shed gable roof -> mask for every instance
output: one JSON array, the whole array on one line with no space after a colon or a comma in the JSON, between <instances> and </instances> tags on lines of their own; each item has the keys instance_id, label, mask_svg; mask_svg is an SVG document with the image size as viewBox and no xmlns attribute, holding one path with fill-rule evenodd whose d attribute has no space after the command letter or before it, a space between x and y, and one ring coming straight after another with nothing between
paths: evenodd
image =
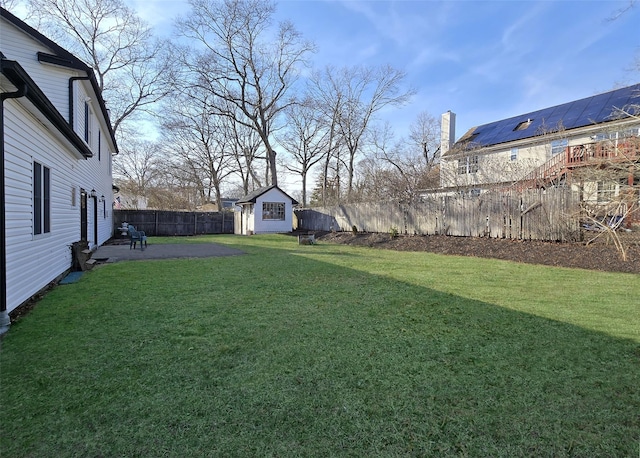
<instances>
[{"instance_id":1,"label":"shed gable roof","mask_svg":"<svg viewBox=\"0 0 640 458\"><path fill-rule=\"evenodd\" d=\"M250 203L256 203L257 198L271 190L274 189L278 190L281 193L287 198L291 200L292 204L295 205L299 203L275 185L265 187L259 188L239 199L236 203L238 205Z\"/></svg>"},{"instance_id":2,"label":"shed gable roof","mask_svg":"<svg viewBox=\"0 0 640 458\"><path fill-rule=\"evenodd\" d=\"M455 144L448 154L454 154L470 146L479 147L485 147L533 137L561 130L568 130L630 117L619 111L633 104L640 104L640 83L634 85L532 112L471 128ZM631 114L640 114L640 110L636 108Z\"/></svg>"}]
</instances>

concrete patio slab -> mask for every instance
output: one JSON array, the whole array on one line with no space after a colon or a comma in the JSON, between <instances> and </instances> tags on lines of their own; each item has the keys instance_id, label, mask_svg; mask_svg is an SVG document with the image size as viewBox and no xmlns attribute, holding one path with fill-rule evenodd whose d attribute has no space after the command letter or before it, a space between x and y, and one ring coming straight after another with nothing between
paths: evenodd
<instances>
[{"instance_id":1,"label":"concrete patio slab","mask_svg":"<svg viewBox=\"0 0 640 458\"><path fill-rule=\"evenodd\" d=\"M241 255L243 251L216 244L208 243L176 244L150 244L142 251L139 246L135 249L130 249L128 244L122 244L104 245L100 247L93 253L92 258L100 262L112 262L138 260L171 259L188 258L200 258Z\"/></svg>"}]
</instances>

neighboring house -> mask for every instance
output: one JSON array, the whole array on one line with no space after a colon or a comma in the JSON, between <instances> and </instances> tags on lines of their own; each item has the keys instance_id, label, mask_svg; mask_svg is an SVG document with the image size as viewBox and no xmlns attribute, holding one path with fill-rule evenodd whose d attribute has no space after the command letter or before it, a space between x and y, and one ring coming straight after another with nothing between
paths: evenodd
<instances>
[{"instance_id":1,"label":"neighboring house","mask_svg":"<svg viewBox=\"0 0 640 458\"><path fill-rule=\"evenodd\" d=\"M454 143L455 135L455 114L448 112L442 116L440 191L476 195L487 189L512 186L529 187L543 187L553 184L565 183L572 170L588 165L600 165L622 160L629 155L638 155L637 140L640 130L640 84L631 86L472 128ZM603 186L608 187L620 185L611 183ZM604 185L593 183L594 187Z\"/></svg>"},{"instance_id":2,"label":"neighboring house","mask_svg":"<svg viewBox=\"0 0 640 458\"><path fill-rule=\"evenodd\" d=\"M233 211L237 208L240 209L236 206L237 198L221 198L222 208L223 211ZM209 203L202 205L197 208L198 211L209 212L219 212L220 210L216 202L209 202Z\"/></svg>"},{"instance_id":3,"label":"neighboring house","mask_svg":"<svg viewBox=\"0 0 640 458\"><path fill-rule=\"evenodd\" d=\"M118 152L110 120L93 71L73 55L4 9L0 8L0 43L1 47L0 90L0 144L3 167L3 182L1 187L2 275L2 302L0 310L5 321L10 312L71 269L73 261L72 245L83 240L93 250L112 236L112 156Z\"/></svg>"},{"instance_id":4,"label":"neighboring house","mask_svg":"<svg viewBox=\"0 0 640 458\"><path fill-rule=\"evenodd\" d=\"M112 204L114 209L115 210L146 210L148 207L148 200L146 197L139 195L125 193L125 192L118 191L114 193Z\"/></svg>"},{"instance_id":5,"label":"neighboring house","mask_svg":"<svg viewBox=\"0 0 640 458\"><path fill-rule=\"evenodd\" d=\"M237 200L236 205L241 207L240 216L236 221L235 230L237 234L247 235L263 233L274 233L291 232L293 229L293 206L299 203L276 186L270 186L261 188Z\"/></svg>"}]
</instances>

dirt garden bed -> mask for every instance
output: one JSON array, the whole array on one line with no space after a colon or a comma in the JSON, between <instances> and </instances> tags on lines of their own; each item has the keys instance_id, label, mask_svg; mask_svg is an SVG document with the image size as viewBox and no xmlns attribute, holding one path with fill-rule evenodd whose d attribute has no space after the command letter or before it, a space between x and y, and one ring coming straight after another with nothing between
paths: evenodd
<instances>
[{"instance_id":1,"label":"dirt garden bed","mask_svg":"<svg viewBox=\"0 0 640 458\"><path fill-rule=\"evenodd\" d=\"M616 250L614 244L603 236L597 241L588 245L584 243L558 243L524 240L443 236L438 235L428 236L400 236L393 238L389 234L377 233L328 232L315 234L318 241L329 243L344 244L402 251L421 251L451 255L459 255L492 258L526 263L617 272L640 273L640 233L636 232L619 234L627 250L627 260L623 262L620 252Z\"/></svg>"}]
</instances>

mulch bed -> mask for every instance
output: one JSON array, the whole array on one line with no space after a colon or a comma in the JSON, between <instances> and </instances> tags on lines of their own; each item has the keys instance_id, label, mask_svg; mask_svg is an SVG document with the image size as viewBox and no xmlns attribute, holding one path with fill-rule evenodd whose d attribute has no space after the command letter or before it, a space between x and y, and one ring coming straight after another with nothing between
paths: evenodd
<instances>
[{"instance_id":1,"label":"mulch bed","mask_svg":"<svg viewBox=\"0 0 640 458\"><path fill-rule=\"evenodd\" d=\"M627 260L623 262L621 254L611 241L607 241L605 235L593 243L558 243L529 240L521 240L472 237L458 237L437 235L425 236L400 236L393 238L389 234L369 233L330 232L316 234L316 239L328 243L344 244L402 251L422 251L443 254L492 258L525 263L615 272L640 273L640 232L620 234L627 252Z\"/></svg>"}]
</instances>

